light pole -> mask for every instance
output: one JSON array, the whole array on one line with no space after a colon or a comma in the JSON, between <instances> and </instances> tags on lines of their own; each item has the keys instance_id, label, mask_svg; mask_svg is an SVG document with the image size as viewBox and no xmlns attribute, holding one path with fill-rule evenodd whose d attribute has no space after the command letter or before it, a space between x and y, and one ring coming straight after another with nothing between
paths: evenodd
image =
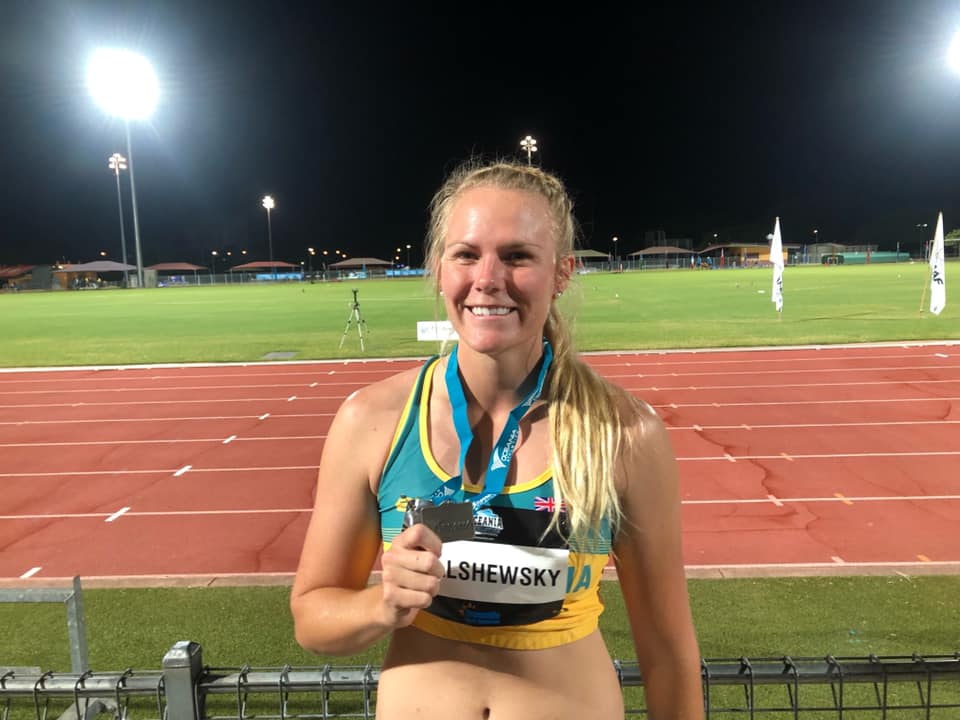
<instances>
[{"instance_id":1,"label":"light pole","mask_svg":"<svg viewBox=\"0 0 960 720\"><path fill-rule=\"evenodd\" d=\"M212 267L211 278L211 285L213 285L215 281L216 268L215 266L216 260L218 256L218 251L214 249L211 253L211 263Z\"/></svg>"},{"instance_id":2,"label":"light pole","mask_svg":"<svg viewBox=\"0 0 960 720\"><path fill-rule=\"evenodd\" d=\"M98 105L108 113L124 119L131 190L131 196L135 241L138 287L144 287L144 278L138 212L135 189L134 168L130 128L130 120L145 119L150 116L156 104L159 93L156 76L148 61L140 54L118 49L100 49L93 54L88 64L87 73L88 87Z\"/></svg>"},{"instance_id":3,"label":"light pole","mask_svg":"<svg viewBox=\"0 0 960 720\"><path fill-rule=\"evenodd\" d=\"M124 265L128 265L127 258L127 252L125 240L125 234L121 191L119 177L119 171L127 169L126 159L120 153L113 153L108 160L108 166L115 174L118 199L118 206L120 222L122 261ZM124 287L128 287L128 271L125 267L124 272Z\"/></svg>"},{"instance_id":4,"label":"light pole","mask_svg":"<svg viewBox=\"0 0 960 720\"><path fill-rule=\"evenodd\" d=\"M528 165L532 165L532 154L538 151L537 140L528 134L520 142L521 148L527 153Z\"/></svg>"},{"instance_id":5,"label":"light pole","mask_svg":"<svg viewBox=\"0 0 960 720\"><path fill-rule=\"evenodd\" d=\"M406 247L406 263L407 269L410 269L410 256L411 244L406 244L405 249Z\"/></svg>"},{"instance_id":6,"label":"light pole","mask_svg":"<svg viewBox=\"0 0 960 720\"><path fill-rule=\"evenodd\" d=\"M313 247L308 247L308 274L312 277L312 259L316 252Z\"/></svg>"},{"instance_id":7,"label":"light pole","mask_svg":"<svg viewBox=\"0 0 960 720\"><path fill-rule=\"evenodd\" d=\"M612 238L614 254L614 269L619 265L619 261L618 257L617 248L618 237L616 235Z\"/></svg>"},{"instance_id":8,"label":"light pole","mask_svg":"<svg viewBox=\"0 0 960 720\"><path fill-rule=\"evenodd\" d=\"M921 233L922 237L922 241L923 259L926 260L927 256L928 240L926 234L926 228L928 227L928 223L919 223L915 225Z\"/></svg>"},{"instance_id":9,"label":"light pole","mask_svg":"<svg viewBox=\"0 0 960 720\"><path fill-rule=\"evenodd\" d=\"M272 273L274 281L276 280L276 272L273 264L274 260L273 254L272 235L271 212L275 205L274 199L269 195L265 195L262 200L262 205L266 210L267 214L268 234L268 239L269 259L271 266Z\"/></svg>"}]
</instances>

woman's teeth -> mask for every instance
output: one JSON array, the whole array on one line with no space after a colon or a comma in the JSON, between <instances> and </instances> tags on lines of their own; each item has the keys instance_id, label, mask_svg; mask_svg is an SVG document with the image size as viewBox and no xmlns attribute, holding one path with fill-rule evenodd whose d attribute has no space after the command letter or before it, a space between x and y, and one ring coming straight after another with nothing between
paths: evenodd
<instances>
[{"instance_id":1,"label":"woman's teeth","mask_svg":"<svg viewBox=\"0 0 960 720\"><path fill-rule=\"evenodd\" d=\"M511 312L511 308L499 307L476 306L469 308L474 315L482 316L505 315Z\"/></svg>"}]
</instances>

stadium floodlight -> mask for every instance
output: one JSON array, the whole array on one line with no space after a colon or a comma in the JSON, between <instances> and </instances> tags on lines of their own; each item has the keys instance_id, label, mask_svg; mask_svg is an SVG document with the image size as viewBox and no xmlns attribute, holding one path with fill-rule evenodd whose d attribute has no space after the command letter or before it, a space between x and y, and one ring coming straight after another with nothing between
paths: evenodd
<instances>
[{"instance_id":1,"label":"stadium floodlight","mask_svg":"<svg viewBox=\"0 0 960 720\"><path fill-rule=\"evenodd\" d=\"M272 237L271 210L275 208L275 202L271 195L265 195L262 200L262 206L267 210L268 238L269 259L274 281L276 280L276 272L274 264Z\"/></svg>"},{"instance_id":2,"label":"stadium floodlight","mask_svg":"<svg viewBox=\"0 0 960 720\"><path fill-rule=\"evenodd\" d=\"M154 110L159 94L158 82L152 66L143 56L131 51L121 49L103 48L94 52L88 64L87 80L90 91L98 105L109 114L128 120L142 120L148 118Z\"/></svg>"},{"instance_id":3,"label":"stadium floodlight","mask_svg":"<svg viewBox=\"0 0 960 720\"><path fill-rule=\"evenodd\" d=\"M960 31L956 31L947 52L947 62L949 67L956 73L960 74Z\"/></svg>"},{"instance_id":4,"label":"stadium floodlight","mask_svg":"<svg viewBox=\"0 0 960 720\"><path fill-rule=\"evenodd\" d=\"M117 192L120 223L122 262L124 265L128 264L127 252L125 240L125 234L123 213L122 206L122 197L119 176L120 171L127 169L126 159L120 153L113 153L108 160L108 166L115 174ZM128 287L129 283L128 270L125 268L123 272L124 276L124 288Z\"/></svg>"},{"instance_id":5,"label":"stadium floodlight","mask_svg":"<svg viewBox=\"0 0 960 720\"><path fill-rule=\"evenodd\" d=\"M130 178L137 267L138 287L144 287L144 278L137 204L136 200L133 157L129 121L147 119L152 114L159 96L159 88L156 76L149 62L141 55L124 49L104 48L93 52L87 67L87 85L95 101L106 113L124 119L127 144L127 160Z\"/></svg>"},{"instance_id":6,"label":"stadium floodlight","mask_svg":"<svg viewBox=\"0 0 960 720\"><path fill-rule=\"evenodd\" d=\"M537 152L537 140L528 134L520 142L521 148L527 153L528 165L532 164L532 153Z\"/></svg>"}]
</instances>

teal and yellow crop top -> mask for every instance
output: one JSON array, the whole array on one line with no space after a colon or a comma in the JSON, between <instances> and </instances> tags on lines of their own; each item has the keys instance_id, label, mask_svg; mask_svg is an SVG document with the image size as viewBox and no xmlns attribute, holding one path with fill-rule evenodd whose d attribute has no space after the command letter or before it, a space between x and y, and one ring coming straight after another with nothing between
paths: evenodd
<instances>
[{"instance_id":1,"label":"teal and yellow crop top","mask_svg":"<svg viewBox=\"0 0 960 720\"><path fill-rule=\"evenodd\" d=\"M610 532L607 526L590 542L573 547L554 529L544 537L555 507L552 473L549 469L531 480L507 487L474 514L475 539L445 542L440 560L447 572L432 605L417 615L413 625L423 631L445 638L511 649L541 649L562 645L586 637L596 628L602 609L598 585L611 548ZM439 357L425 363L401 416L379 485L378 500L384 550L400 532L408 499L430 497L450 476L439 467L429 447L427 427L430 392ZM480 486L463 485L464 499L473 499L484 491Z\"/></svg>"}]
</instances>

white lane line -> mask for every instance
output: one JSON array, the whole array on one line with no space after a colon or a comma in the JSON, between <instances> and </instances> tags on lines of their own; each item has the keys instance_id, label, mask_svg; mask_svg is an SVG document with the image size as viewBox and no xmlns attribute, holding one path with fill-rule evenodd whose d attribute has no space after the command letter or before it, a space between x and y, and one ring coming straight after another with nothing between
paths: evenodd
<instances>
[{"instance_id":1,"label":"white lane line","mask_svg":"<svg viewBox=\"0 0 960 720\"><path fill-rule=\"evenodd\" d=\"M821 569L837 567L837 562L798 562L796 563L742 563L690 564L684 565L687 570L701 571L708 570L753 570L757 569L774 570ZM906 569L930 566L953 567L960 565L957 561L933 561L926 563L911 561L843 561L844 568L902 568Z\"/></svg>"},{"instance_id":2,"label":"white lane line","mask_svg":"<svg viewBox=\"0 0 960 720\"><path fill-rule=\"evenodd\" d=\"M83 423L92 424L145 422L151 424L167 422L174 422L197 421L206 422L212 420L245 420L259 417L255 415L234 415L230 416L191 416L185 417L179 416L167 417L133 418L116 418L70 419L0 421L0 426L7 425L25 426L34 425L47 425L66 424L73 425ZM335 412L327 413L278 413L273 417L294 418L334 417Z\"/></svg>"},{"instance_id":3,"label":"white lane line","mask_svg":"<svg viewBox=\"0 0 960 720\"><path fill-rule=\"evenodd\" d=\"M783 452L779 454L785 459L790 462L793 462L793 457L790 455L784 452Z\"/></svg>"},{"instance_id":4,"label":"white lane line","mask_svg":"<svg viewBox=\"0 0 960 720\"><path fill-rule=\"evenodd\" d=\"M267 419L270 415L270 413L264 413L263 415L259 416L258 420L263 420Z\"/></svg>"},{"instance_id":5,"label":"white lane line","mask_svg":"<svg viewBox=\"0 0 960 720\"><path fill-rule=\"evenodd\" d=\"M649 378L665 377L682 378L707 377L721 374L725 377L747 376L752 377L765 376L835 374L854 373L859 374L871 372L883 373L896 372L908 372L932 370L954 370L960 368L960 365L956 365L939 363L935 364L892 366L833 367L819 368L796 367L792 368L760 370L727 370L717 371L709 369L697 372L683 372L645 373L644 377ZM623 379L641 377L636 373L603 372L604 377L622 382ZM707 365L710 369L717 363L710 361L701 361L698 365ZM606 368L613 369L619 366L606 366ZM802 365L803 361L798 360Z\"/></svg>"},{"instance_id":6,"label":"white lane line","mask_svg":"<svg viewBox=\"0 0 960 720\"><path fill-rule=\"evenodd\" d=\"M141 407L159 405L184 405L188 404L197 405L209 404L278 402L284 398L276 397L249 397L245 398L184 399L180 400L149 400L97 402L37 403L5 404L4 409L39 408L87 408L125 406L137 406ZM343 394L324 396L314 396L303 398L304 401L311 401L320 402L327 401L340 403L343 399Z\"/></svg>"},{"instance_id":7,"label":"white lane line","mask_svg":"<svg viewBox=\"0 0 960 720\"><path fill-rule=\"evenodd\" d=\"M892 452L837 453L809 454L794 453L790 456L793 460L804 459L866 458L885 457L947 457L960 455L960 450L955 451L936 451ZM683 457L676 458L680 462L725 460L729 461L742 460L784 460L783 455L740 455L735 458L727 453L721 456Z\"/></svg>"},{"instance_id":8,"label":"white lane line","mask_svg":"<svg viewBox=\"0 0 960 720\"><path fill-rule=\"evenodd\" d=\"M124 513L124 518L167 516L242 515L312 513L313 507L298 508L222 509L198 510L132 511ZM725 506L730 505L773 504L780 508L788 504L804 504L842 502L841 498L825 497L784 498L769 495L764 498L682 500L682 505L700 506L709 505ZM35 520L105 518L105 513L52 513L46 514L0 515L0 520ZM859 502L870 501L902 502L937 501L949 500L960 501L960 495L952 496L922 496L902 497L892 496L851 498Z\"/></svg>"},{"instance_id":9,"label":"white lane line","mask_svg":"<svg viewBox=\"0 0 960 720\"><path fill-rule=\"evenodd\" d=\"M931 495L929 496L874 496L852 497L843 496L791 497L787 498L781 497L775 498L781 503L821 503L842 502L846 504L853 504L853 501L860 502L908 502L931 501L960 501L960 495ZM769 495L765 498L742 498L720 499L682 500L682 505L743 505L769 503L774 496Z\"/></svg>"},{"instance_id":10,"label":"white lane line","mask_svg":"<svg viewBox=\"0 0 960 720\"><path fill-rule=\"evenodd\" d=\"M960 397L940 397L922 396L924 397L880 399L835 399L813 400L788 400L716 403L718 402L692 403L671 403L665 406L675 409L684 408L754 407L776 406L780 407L798 405L796 406L815 405L849 405L883 403L906 403L935 402L939 403L960 401ZM652 407L666 407L656 404Z\"/></svg>"},{"instance_id":11,"label":"white lane line","mask_svg":"<svg viewBox=\"0 0 960 720\"><path fill-rule=\"evenodd\" d=\"M309 385L310 388L313 388L318 386L318 383L316 382L314 382Z\"/></svg>"},{"instance_id":12,"label":"white lane line","mask_svg":"<svg viewBox=\"0 0 960 720\"><path fill-rule=\"evenodd\" d=\"M130 511L130 507L126 506L117 511L105 519L105 522L111 523L129 511Z\"/></svg>"},{"instance_id":13,"label":"white lane line","mask_svg":"<svg viewBox=\"0 0 960 720\"><path fill-rule=\"evenodd\" d=\"M64 447L87 446L111 446L134 445L168 444L205 443L218 443L227 444L235 440L239 442L262 441L273 442L326 439L326 434L321 435L272 436L241 438L234 435L224 440L217 438L188 438L157 440L153 439L143 440L114 440L94 441L18 443L12 443L0 444L0 448L11 447L29 448L34 447Z\"/></svg>"},{"instance_id":14,"label":"white lane line","mask_svg":"<svg viewBox=\"0 0 960 720\"><path fill-rule=\"evenodd\" d=\"M828 348L812 345L679 349L616 352L616 358L633 358L632 367L676 367L691 365L726 365L749 364L751 368L762 363L774 364L863 360L928 360L929 352L918 352L928 348L957 346L957 341L916 341L909 343L849 343L832 345ZM68 377L76 372L103 371L121 371L133 380L140 370L174 370L170 375L157 374L148 376L153 379L192 379L266 377L271 379L315 374L324 368L340 366L352 373L382 375L377 365L406 363L419 367L427 357L419 357L383 358L366 362L369 368L341 360L295 360L221 363L213 362L185 363L155 363L147 365L114 365L51 367L20 367L0 368L0 377L21 374L34 376L39 379L0 380L0 383L43 382L105 382L100 372L94 377ZM608 365L597 361L612 355L608 350L582 353L601 367ZM880 353L852 354L848 351L882 351L889 349L917 350L917 353ZM241 375L235 372L206 372L184 375L182 371L233 369L245 370ZM733 359L709 359L710 355L719 357L735 355Z\"/></svg>"},{"instance_id":15,"label":"white lane line","mask_svg":"<svg viewBox=\"0 0 960 720\"><path fill-rule=\"evenodd\" d=\"M173 385L162 387L152 386L133 386L119 387L115 386L60 389L5 390L0 385L0 395L44 395L48 394L65 395L73 393L95 393L99 394L132 392L139 393L165 393L185 391L218 391L264 389L302 387L302 383L294 382L288 383L256 384L202 385L197 386L185 385ZM324 385L332 388L353 385L361 388L367 384L363 381L345 382L329 383ZM309 387L315 387L319 384L315 382Z\"/></svg>"},{"instance_id":16,"label":"white lane line","mask_svg":"<svg viewBox=\"0 0 960 720\"><path fill-rule=\"evenodd\" d=\"M831 556L831 560L835 563L838 564L845 564L845 561L839 556Z\"/></svg>"},{"instance_id":17,"label":"white lane line","mask_svg":"<svg viewBox=\"0 0 960 720\"><path fill-rule=\"evenodd\" d=\"M125 518L150 517L185 516L240 515L259 515L311 513L313 508L267 508L263 509L231 509L209 510L135 511L126 513ZM54 513L50 514L0 515L0 520L26 520L77 519L100 518L104 517L104 513Z\"/></svg>"},{"instance_id":18,"label":"white lane line","mask_svg":"<svg viewBox=\"0 0 960 720\"><path fill-rule=\"evenodd\" d=\"M696 424L688 426L668 426L672 430L693 430L697 431L710 430L739 430L744 429L749 430L756 429L760 430L805 429L881 427L902 427L934 425L951 425L960 424L960 420L912 420L908 421L882 421L872 422L868 421L856 422L812 423L759 424L750 426L742 424L734 425L704 425Z\"/></svg>"},{"instance_id":19,"label":"white lane line","mask_svg":"<svg viewBox=\"0 0 960 720\"><path fill-rule=\"evenodd\" d=\"M173 476L178 476L190 470L195 473L263 472L295 471L306 470L314 471L318 470L318 465L298 466L245 467L221 468L195 468L191 465L187 465L175 472L169 469L114 470L34 472L0 473L0 477L4 478L47 477L77 477L100 476L168 474L174 472Z\"/></svg>"},{"instance_id":20,"label":"white lane line","mask_svg":"<svg viewBox=\"0 0 960 720\"><path fill-rule=\"evenodd\" d=\"M934 356L936 357L943 358L947 358L951 357L947 354L941 353L935 353Z\"/></svg>"},{"instance_id":21,"label":"white lane line","mask_svg":"<svg viewBox=\"0 0 960 720\"><path fill-rule=\"evenodd\" d=\"M654 391L661 392L678 391L693 391L706 392L730 390L802 389L832 387L847 388L867 386L891 386L914 385L943 384L947 383L960 384L960 377L951 379L912 379L872 381L844 382L779 383L763 384L727 385L697 386L631 386L624 384L625 388L632 392L641 392Z\"/></svg>"},{"instance_id":22,"label":"white lane line","mask_svg":"<svg viewBox=\"0 0 960 720\"><path fill-rule=\"evenodd\" d=\"M287 398L287 402L290 402L297 399L297 395L293 395Z\"/></svg>"},{"instance_id":23,"label":"white lane line","mask_svg":"<svg viewBox=\"0 0 960 720\"><path fill-rule=\"evenodd\" d=\"M39 572L42 568L42 566L37 566L28 570L21 575L19 579L27 579L33 576Z\"/></svg>"}]
</instances>

